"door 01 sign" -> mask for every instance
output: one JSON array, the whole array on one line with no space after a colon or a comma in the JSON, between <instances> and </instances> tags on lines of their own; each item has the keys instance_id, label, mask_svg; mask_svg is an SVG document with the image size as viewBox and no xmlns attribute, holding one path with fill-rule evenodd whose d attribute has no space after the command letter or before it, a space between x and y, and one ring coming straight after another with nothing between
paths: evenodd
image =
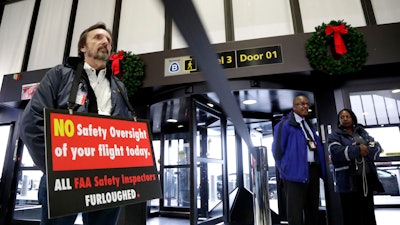
<instances>
[{"instance_id":1,"label":"door 01 sign","mask_svg":"<svg viewBox=\"0 0 400 225\"><path fill-rule=\"evenodd\" d=\"M161 198L161 188L152 148L152 144L147 121L134 121L111 117L103 117L96 115L84 113L76 113L72 115L65 111L45 109L47 181L49 210L49 218L58 217L77 213L97 210L142 202L152 199Z\"/></svg>"}]
</instances>

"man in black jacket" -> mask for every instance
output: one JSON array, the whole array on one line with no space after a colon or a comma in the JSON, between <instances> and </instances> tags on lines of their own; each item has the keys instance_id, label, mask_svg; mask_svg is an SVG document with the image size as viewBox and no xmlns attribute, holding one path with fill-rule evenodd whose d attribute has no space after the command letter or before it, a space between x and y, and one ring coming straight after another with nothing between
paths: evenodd
<instances>
[{"instance_id":1,"label":"man in black jacket","mask_svg":"<svg viewBox=\"0 0 400 225\"><path fill-rule=\"evenodd\" d=\"M44 108L55 109L67 109L79 112L87 112L96 113L102 115L108 115L126 118L132 118L132 113L125 101L124 96L127 100L127 93L125 87L121 81L112 76L112 72L106 67L111 51L111 33L106 27L104 23L98 23L83 31L78 42L78 48L79 58L69 58L65 64L56 66L48 71L45 75L35 93L26 107L22 116L20 136L27 148L35 164L41 169L44 174L40 182L38 197L39 203L42 204L42 210L41 225L74 225L77 215L74 215L51 219L48 219L48 213L46 179L44 119ZM120 211L119 207L84 213L83 214L83 221L85 225L113 225L117 224ZM75 93L71 92L72 88L74 82L80 82ZM82 71L80 80L74 81L74 77L79 73L77 71ZM72 102L69 99L71 94L76 95Z\"/></svg>"}]
</instances>

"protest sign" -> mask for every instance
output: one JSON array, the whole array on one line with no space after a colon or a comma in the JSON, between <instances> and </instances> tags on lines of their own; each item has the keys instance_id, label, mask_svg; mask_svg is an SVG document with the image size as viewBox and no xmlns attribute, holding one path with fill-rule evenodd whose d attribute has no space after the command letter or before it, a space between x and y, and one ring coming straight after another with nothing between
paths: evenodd
<instances>
[{"instance_id":1,"label":"protest sign","mask_svg":"<svg viewBox=\"0 0 400 225\"><path fill-rule=\"evenodd\" d=\"M66 111L45 109L46 154L49 213L50 218L114 207L142 202L161 197L161 188L154 157L148 123L144 121L135 121L112 117L108 117L85 113L78 113L70 114Z\"/></svg>"}]
</instances>

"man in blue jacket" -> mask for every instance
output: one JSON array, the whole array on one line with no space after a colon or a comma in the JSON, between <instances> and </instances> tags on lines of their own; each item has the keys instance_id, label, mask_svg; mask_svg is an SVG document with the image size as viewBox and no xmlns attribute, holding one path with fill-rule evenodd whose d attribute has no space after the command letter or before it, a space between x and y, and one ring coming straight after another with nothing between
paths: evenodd
<instances>
[{"instance_id":1,"label":"man in blue jacket","mask_svg":"<svg viewBox=\"0 0 400 225\"><path fill-rule=\"evenodd\" d=\"M308 98L302 94L294 98L293 103L293 110L286 116L274 127L274 141L272 146L272 150L275 161L283 186L286 199L287 219L289 225L318 225L319 197L319 184L320 178L325 179L326 171L325 166L326 166L324 149L322 144L318 137L314 128L307 118L310 104Z\"/></svg>"},{"instance_id":2,"label":"man in blue jacket","mask_svg":"<svg viewBox=\"0 0 400 225\"><path fill-rule=\"evenodd\" d=\"M51 219L48 219L45 152L44 115L44 108L55 109L67 109L79 112L88 112L103 115L108 115L126 118L132 118L133 116L127 104L127 93L125 87L122 82L112 75L112 71L106 67L111 51L111 33L106 27L104 23L98 23L83 31L78 42L78 49L79 57L69 58L65 64L58 65L48 71L45 75L32 98L27 105L23 113L21 121L21 131L20 136L27 148L35 164L41 169L44 174L41 179L39 188L38 199L40 204L42 204L41 225L74 225L77 215L74 215ZM83 213L83 221L85 225L113 225L117 224L120 211L119 207L91 212ZM81 76L79 80L73 80L78 73L77 71L81 71ZM78 82L77 89L72 91L74 82ZM71 103L70 98L72 94L77 95Z\"/></svg>"}]
</instances>

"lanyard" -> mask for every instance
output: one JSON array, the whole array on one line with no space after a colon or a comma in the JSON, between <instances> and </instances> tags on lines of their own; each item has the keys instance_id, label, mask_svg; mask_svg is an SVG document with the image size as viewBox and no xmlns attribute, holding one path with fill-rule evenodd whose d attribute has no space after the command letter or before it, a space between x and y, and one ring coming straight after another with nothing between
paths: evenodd
<instances>
[{"instance_id":1,"label":"lanyard","mask_svg":"<svg viewBox=\"0 0 400 225\"><path fill-rule=\"evenodd\" d=\"M70 114L73 114L73 109L77 95L78 90L79 86L79 82L82 76L84 63L83 62L79 62L77 66L76 74L75 74L72 85L70 95L68 101L68 110ZM118 83L115 77L111 76L114 81L116 84L119 92L123 98L125 103L130 111L131 111L133 120L137 122L137 117L135 112L127 97L123 94L121 86ZM90 85L90 83L87 84Z\"/></svg>"}]
</instances>

